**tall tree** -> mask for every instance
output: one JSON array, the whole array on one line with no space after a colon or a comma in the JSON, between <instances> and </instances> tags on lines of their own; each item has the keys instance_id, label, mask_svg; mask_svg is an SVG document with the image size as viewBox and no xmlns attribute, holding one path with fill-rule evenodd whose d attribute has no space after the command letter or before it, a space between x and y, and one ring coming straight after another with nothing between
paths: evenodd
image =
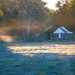
<instances>
[{"instance_id":1,"label":"tall tree","mask_svg":"<svg viewBox=\"0 0 75 75\"><path fill-rule=\"evenodd\" d=\"M74 18L75 20L75 13L74 15L75 11L75 0L65 0L64 4L62 5L64 6L59 7L59 10L58 10L56 15L55 16L54 24L56 27L63 26L70 30L71 31L75 32L75 23ZM59 3L59 5L60 5L60 4Z\"/></svg>"},{"instance_id":2,"label":"tall tree","mask_svg":"<svg viewBox=\"0 0 75 75\"><path fill-rule=\"evenodd\" d=\"M27 40L29 40L29 36L30 28L29 29L30 25L30 19L32 18L37 20L41 22L44 22L45 18L44 20L45 16L45 14L44 9L45 11L44 7L45 3L40 0L21 0L19 6L20 4L20 10L22 14L23 12L22 16L23 14L22 18L23 16L23 19L25 19L25 23L24 24L28 26L27 31ZM24 16L25 15L25 17Z\"/></svg>"}]
</instances>

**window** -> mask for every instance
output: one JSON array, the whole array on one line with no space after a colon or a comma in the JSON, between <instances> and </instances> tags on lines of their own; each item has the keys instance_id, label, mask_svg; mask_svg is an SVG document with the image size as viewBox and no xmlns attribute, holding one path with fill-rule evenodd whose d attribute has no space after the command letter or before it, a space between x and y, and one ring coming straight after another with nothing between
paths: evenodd
<instances>
[{"instance_id":1,"label":"window","mask_svg":"<svg viewBox=\"0 0 75 75\"><path fill-rule=\"evenodd\" d=\"M61 34L59 34L59 38L61 38Z\"/></svg>"}]
</instances>

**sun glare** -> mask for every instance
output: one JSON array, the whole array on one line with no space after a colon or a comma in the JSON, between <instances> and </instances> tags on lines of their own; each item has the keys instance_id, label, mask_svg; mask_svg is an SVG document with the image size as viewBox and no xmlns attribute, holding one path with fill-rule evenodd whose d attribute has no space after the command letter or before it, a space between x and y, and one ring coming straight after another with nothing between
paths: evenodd
<instances>
[{"instance_id":1,"label":"sun glare","mask_svg":"<svg viewBox=\"0 0 75 75\"><path fill-rule=\"evenodd\" d=\"M57 8L55 6L58 0L41 0L47 2L46 8L47 7L50 9L55 9L56 11Z\"/></svg>"}]
</instances>

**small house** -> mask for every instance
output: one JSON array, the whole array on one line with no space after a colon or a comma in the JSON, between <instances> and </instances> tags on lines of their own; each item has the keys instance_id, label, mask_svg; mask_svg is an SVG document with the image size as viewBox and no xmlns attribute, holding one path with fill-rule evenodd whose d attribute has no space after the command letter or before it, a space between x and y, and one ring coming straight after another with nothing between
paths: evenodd
<instances>
[{"instance_id":1,"label":"small house","mask_svg":"<svg viewBox=\"0 0 75 75\"><path fill-rule=\"evenodd\" d=\"M53 32L53 38L56 39L67 39L73 32L68 31L67 29L63 27L59 27L58 29Z\"/></svg>"}]
</instances>

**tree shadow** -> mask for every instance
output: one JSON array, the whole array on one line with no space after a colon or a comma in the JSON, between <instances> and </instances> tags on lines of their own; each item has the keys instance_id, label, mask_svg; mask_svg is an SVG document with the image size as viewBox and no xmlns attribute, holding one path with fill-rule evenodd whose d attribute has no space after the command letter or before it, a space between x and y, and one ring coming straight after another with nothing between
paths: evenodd
<instances>
[{"instance_id":1,"label":"tree shadow","mask_svg":"<svg viewBox=\"0 0 75 75\"><path fill-rule=\"evenodd\" d=\"M53 42L53 43L62 45L66 45L75 44L75 41L63 41L65 42L61 41L57 41L59 42Z\"/></svg>"},{"instance_id":2,"label":"tree shadow","mask_svg":"<svg viewBox=\"0 0 75 75\"><path fill-rule=\"evenodd\" d=\"M8 46L10 46L10 47L14 45L15 47L15 44L7 44L4 43L0 44L0 75L75 75L75 55L72 55L70 56L66 54L52 53L41 53L43 52L37 53L32 53L34 52L30 53L19 53L13 52L13 49L9 49ZM22 44L17 45L19 46L21 45L22 47Z\"/></svg>"}]
</instances>

